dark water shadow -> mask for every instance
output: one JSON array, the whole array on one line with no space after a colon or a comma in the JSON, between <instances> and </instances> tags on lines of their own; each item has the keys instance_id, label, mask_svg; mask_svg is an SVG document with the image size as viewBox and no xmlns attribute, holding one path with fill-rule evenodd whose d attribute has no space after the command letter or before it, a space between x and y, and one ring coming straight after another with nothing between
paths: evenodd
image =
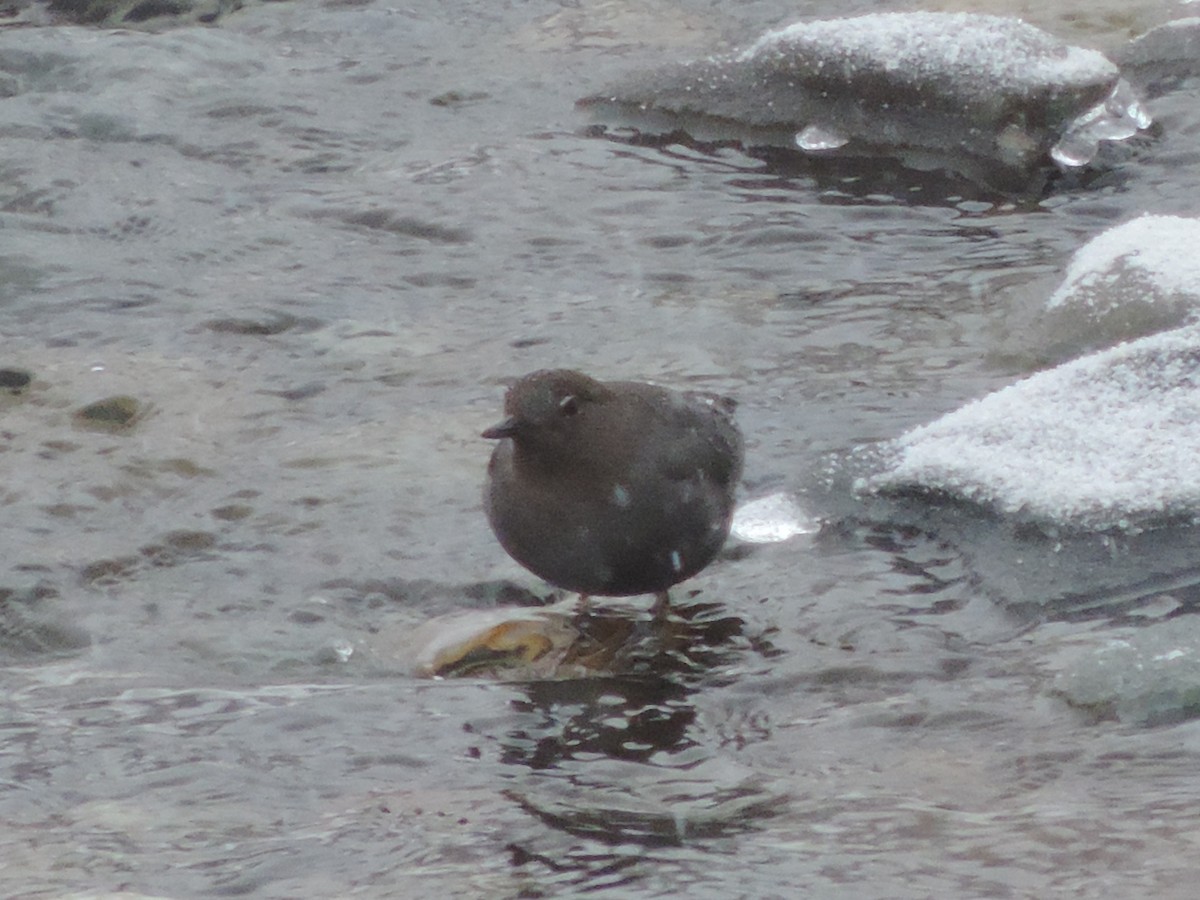
<instances>
[{"instance_id":1,"label":"dark water shadow","mask_svg":"<svg viewBox=\"0 0 1200 900\"><path fill-rule=\"evenodd\" d=\"M907 158L902 151L886 155L801 152L774 141L756 142L739 139L700 139L688 130L677 128L660 131L594 124L582 130L584 136L603 139L616 144L656 149L673 160L700 158L730 170L737 186L737 178L753 178L752 187L762 190L764 178L776 178L775 188L817 191L821 203L851 205L888 198L900 205L915 207L957 206L968 201L992 206L1006 204L1032 211L1049 195L1087 191L1120 183L1124 176L1110 168L1112 160L1104 157L1105 164L1064 172L1049 164L1015 172L977 160L952 158ZM730 151L735 149L746 162L731 161Z\"/></svg>"}]
</instances>

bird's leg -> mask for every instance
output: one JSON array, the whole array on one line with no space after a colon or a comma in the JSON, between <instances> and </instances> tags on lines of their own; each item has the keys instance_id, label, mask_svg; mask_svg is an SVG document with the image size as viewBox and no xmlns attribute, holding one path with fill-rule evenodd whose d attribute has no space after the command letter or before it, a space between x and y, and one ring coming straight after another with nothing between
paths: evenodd
<instances>
[{"instance_id":1,"label":"bird's leg","mask_svg":"<svg viewBox=\"0 0 1200 900\"><path fill-rule=\"evenodd\" d=\"M661 591L656 594L654 603L651 608L652 617L657 621L664 621L669 617L670 611L669 591Z\"/></svg>"}]
</instances>

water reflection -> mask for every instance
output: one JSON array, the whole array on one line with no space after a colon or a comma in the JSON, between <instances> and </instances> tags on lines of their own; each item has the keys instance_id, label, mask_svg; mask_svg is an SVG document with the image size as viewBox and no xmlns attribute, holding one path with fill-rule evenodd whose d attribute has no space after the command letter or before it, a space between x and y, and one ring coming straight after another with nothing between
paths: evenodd
<instances>
[{"instance_id":1,"label":"water reflection","mask_svg":"<svg viewBox=\"0 0 1200 900\"><path fill-rule=\"evenodd\" d=\"M670 618L662 620L623 608L590 608L576 619L579 639L563 662L568 670L579 667L604 674L588 677L536 681L520 686L527 699L511 704L522 722L502 739L502 761L538 770L557 767L565 761L604 758L644 762L654 760L663 763L660 754L675 754L696 745L688 732L697 715L689 697L703 684L722 680L721 669L733 663L747 648L743 619L730 615L717 603L675 603Z\"/></svg>"},{"instance_id":2,"label":"water reflection","mask_svg":"<svg viewBox=\"0 0 1200 900\"><path fill-rule=\"evenodd\" d=\"M1027 206L1065 185L1079 187L1105 174L1101 172L1064 173L1051 169L1036 172L1019 182L992 187L972 178L940 170L927 171L909 167L897 159L815 156L783 147L746 147L738 140L699 140L681 129L658 135L631 129L599 125L585 129L581 133L621 145L656 149L666 163L696 165L728 172L730 188L753 192L786 191L808 199L815 193L820 202L838 205L887 202L908 206L955 206L966 202L979 203L985 210L1016 197Z\"/></svg>"},{"instance_id":3,"label":"water reflection","mask_svg":"<svg viewBox=\"0 0 1200 900\"><path fill-rule=\"evenodd\" d=\"M649 869L670 862L655 856L661 848L705 847L762 826L787 800L787 793L766 778L733 763L708 742L697 703L707 692L737 681L730 673L751 658L773 652L764 639L750 637L745 620L730 614L723 603L699 601L694 596L676 601L665 621L624 605L594 605L576 619L580 637L576 658L606 673L589 677L537 681L516 685L523 696L509 702L516 720L499 739L499 761L515 768L513 786L503 791L532 821L507 844L515 868L562 885L593 890L643 881Z\"/></svg>"}]
</instances>

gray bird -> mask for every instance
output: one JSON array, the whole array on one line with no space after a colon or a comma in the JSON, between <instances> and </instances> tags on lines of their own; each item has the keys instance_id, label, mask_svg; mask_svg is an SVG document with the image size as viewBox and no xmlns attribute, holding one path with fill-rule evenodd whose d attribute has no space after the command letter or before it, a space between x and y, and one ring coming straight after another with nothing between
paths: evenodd
<instances>
[{"instance_id":1,"label":"gray bird","mask_svg":"<svg viewBox=\"0 0 1200 900\"><path fill-rule=\"evenodd\" d=\"M656 611L666 612L667 589L702 570L720 550L729 532L743 459L742 438L732 419L735 401L715 395L676 391L642 382L601 382L574 370L541 370L522 377L506 392L506 419L483 432L482 437L499 440L490 460L483 504L499 543L518 563L557 587L587 595L624 596L657 593Z\"/></svg>"}]
</instances>

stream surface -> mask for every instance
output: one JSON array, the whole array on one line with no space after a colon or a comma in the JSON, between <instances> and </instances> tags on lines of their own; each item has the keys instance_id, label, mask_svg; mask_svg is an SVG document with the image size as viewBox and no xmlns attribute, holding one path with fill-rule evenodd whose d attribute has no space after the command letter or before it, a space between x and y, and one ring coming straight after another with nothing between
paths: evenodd
<instances>
[{"instance_id":1,"label":"stream surface","mask_svg":"<svg viewBox=\"0 0 1200 900\"><path fill-rule=\"evenodd\" d=\"M573 104L629 70L730 48L795 18L900 8L886 3L676 0L390 3L299 0L232 12L214 25L151 33L65 26L0 28L0 368L32 375L29 386L0 390L0 852L6 896L32 898L116 892L166 897L519 897L1193 898L1200 869L1200 723L1191 707L1165 719L1066 704L1060 676L1117 632L1195 612L1200 590L1193 528L1134 535L1047 535L968 508L865 501L840 461L1047 365L1044 337L1021 329L1088 238L1144 212L1195 216L1200 195L1200 108L1195 80L1146 103L1157 125L1103 172L1063 180L1041 198L1000 198L965 181L879 162L828 163L598 129ZM748 444L743 497L788 492L825 527L775 544L737 545L674 594L677 613L667 631L647 634L649 600L598 602L593 614L637 643L617 669L569 679L416 678L396 639L436 617L546 597L551 590L505 557L479 507L491 425L512 377L549 365L731 394ZM939 7L1021 15L1058 36L1109 52L1189 4L998 0ZM134 400L130 420L78 411L113 396Z\"/></svg>"}]
</instances>

